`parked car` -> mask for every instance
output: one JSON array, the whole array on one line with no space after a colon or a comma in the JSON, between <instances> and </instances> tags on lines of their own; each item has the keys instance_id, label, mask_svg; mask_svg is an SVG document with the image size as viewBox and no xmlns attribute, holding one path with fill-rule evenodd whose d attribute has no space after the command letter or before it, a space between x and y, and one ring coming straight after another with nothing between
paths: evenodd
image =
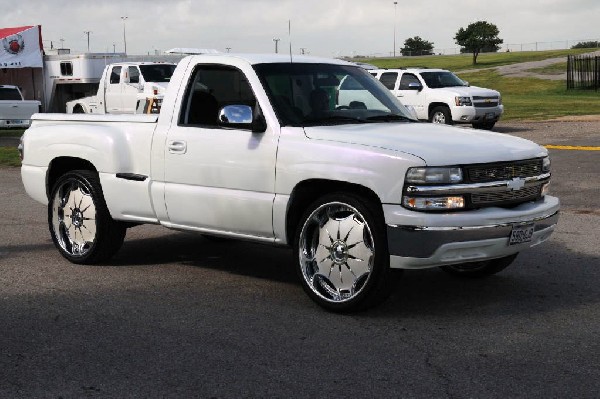
<instances>
[{"instance_id":1,"label":"parked car","mask_svg":"<svg viewBox=\"0 0 600 399\"><path fill-rule=\"evenodd\" d=\"M107 65L104 69L96 95L75 100L66 103L67 113L113 114L159 113L165 90L175 69L175 64L155 62L124 62Z\"/></svg>"},{"instance_id":2,"label":"parked car","mask_svg":"<svg viewBox=\"0 0 600 399\"><path fill-rule=\"evenodd\" d=\"M473 128L491 130L504 112L501 95L498 91L472 86L465 82L449 71L441 69L409 68L405 69L381 69L369 71L400 99L404 105L412 106L420 120L426 120L433 123L448 124L460 123L465 124L472 124Z\"/></svg>"},{"instance_id":3,"label":"parked car","mask_svg":"<svg viewBox=\"0 0 600 399\"><path fill-rule=\"evenodd\" d=\"M38 114L22 139L22 179L27 194L48 207L49 231L57 250L71 262L85 264L104 262L120 249L128 227L148 223L205 234L293 247L295 266L305 291L316 303L332 311L350 311L376 305L390 293L390 268L415 269L438 267L457 276L480 277L496 274L510 264L518 253L549 239L558 220L559 200L548 194L551 171L547 149L524 139L487 132L478 133L445 127L415 122L402 104L363 68L344 61L299 56L265 55L219 54L186 57L178 65L169 84L160 115L92 115ZM373 107L360 96L340 106L334 95L350 76L358 92L369 92Z\"/></svg>"},{"instance_id":4,"label":"parked car","mask_svg":"<svg viewBox=\"0 0 600 399\"><path fill-rule=\"evenodd\" d=\"M21 92L17 86L7 85L0 85L0 128L27 127L31 124L31 116L36 113L40 112L40 101L34 100L24 100Z\"/></svg>"}]
</instances>

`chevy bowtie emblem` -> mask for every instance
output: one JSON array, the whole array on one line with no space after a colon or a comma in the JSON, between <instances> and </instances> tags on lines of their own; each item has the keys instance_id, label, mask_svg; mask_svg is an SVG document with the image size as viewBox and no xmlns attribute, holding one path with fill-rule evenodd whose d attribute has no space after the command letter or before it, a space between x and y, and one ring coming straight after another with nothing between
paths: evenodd
<instances>
[{"instance_id":1,"label":"chevy bowtie emblem","mask_svg":"<svg viewBox=\"0 0 600 399\"><path fill-rule=\"evenodd\" d=\"M507 183L507 187L512 191L517 191L521 189L525 186L525 179L519 178L513 178L512 180Z\"/></svg>"}]
</instances>

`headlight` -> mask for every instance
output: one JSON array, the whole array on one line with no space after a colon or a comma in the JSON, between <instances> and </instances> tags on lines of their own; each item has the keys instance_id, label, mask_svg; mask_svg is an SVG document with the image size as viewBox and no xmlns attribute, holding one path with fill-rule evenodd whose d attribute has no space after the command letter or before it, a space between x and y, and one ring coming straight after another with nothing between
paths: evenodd
<instances>
[{"instance_id":1,"label":"headlight","mask_svg":"<svg viewBox=\"0 0 600 399\"><path fill-rule=\"evenodd\" d=\"M463 177L461 168L455 167L416 167L412 168L409 168L407 172L405 182L412 184L453 184L462 182Z\"/></svg>"},{"instance_id":2,"label":"headlight","mask_svg":"<svg viewBox=\"0 0 600 399\"><path fill-rule=\"evenodd\" d=\"M466 97L461 96L457 96L456 98L455 96L455 102L456 106L472 106L472 102L470 97L466 96Z\"/></svg>"},{"instance_id":3,"label":"headlight","mask_svg":"<svg viewBox=\"0 0 600 399\"><path fill-rule=\"evenodd\" d=\"M543 158L542 171L546 173L550 172L551 162L550 163L550 158L547 156Z\"/></svg>"},{"instance_id":4,"label":"headlight","mask_svg":"<svg viewBox=\"0 0 600 399\"><path fill-rule=\"evenodd\" d=\"M461 209L465 207L465 202L464 197L460 196L442 197L419 197L403 196L403 204L406 208L424 211L433 210L440 210Z\"/></svg>"}]
</instances>

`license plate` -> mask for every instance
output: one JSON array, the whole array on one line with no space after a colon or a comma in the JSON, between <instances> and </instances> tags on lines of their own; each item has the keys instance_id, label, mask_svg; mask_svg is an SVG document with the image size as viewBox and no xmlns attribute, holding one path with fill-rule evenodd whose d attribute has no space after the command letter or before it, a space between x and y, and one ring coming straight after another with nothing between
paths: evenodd
<instances>
[{"instance_id":1,"label":"license plate","mask_svg":"<svg viewBox=\"0 0 600 399\"><path fill-rule=\"evenodd\" d=\"M493 113L486 113L485 118L488 119L493 119L495 118L495 114Z\"/></svg>"},{"instance_id":2,"label":"license plate","mask_svg":"<svg viewBox=\"0 0 600 399\"><path fill-rule=\"evenodd\" d=\"M509 245L514 245L532 241L534 230L534 225L526 225L524 226L514 226L511 232L509 241Z\"/></svg>"}]
</instances>

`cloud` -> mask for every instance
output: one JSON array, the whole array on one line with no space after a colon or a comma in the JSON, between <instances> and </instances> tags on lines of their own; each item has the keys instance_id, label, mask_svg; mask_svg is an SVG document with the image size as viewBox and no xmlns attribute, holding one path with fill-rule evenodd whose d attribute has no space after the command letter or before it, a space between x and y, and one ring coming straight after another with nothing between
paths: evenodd
<instances>
[{"instance_id":1,"label":"cloud","mask_svg":"<svg viewBox=\"0 0 600 399\"><path fill-rule=\"evenodd\" d=\"M76 52L87 51L87 36L82 32L90 30L90 47L93 52L113 51L113 42L117 51L123 51L123 22L120 17L127 16L125 24L128 53L140 54L177 47L215 48L223 52L227 46L238 52L272 52L274 48L273 38L279 38L281 48L288 48L288 20L292 26L292 44L296 53L301 47L316 55L374 54L385 55L393 52L394 30L395 26L397 48L401 47L405 39L418 35L426 40L434 42L436 48L451 51L456 47L453 38L458 29L478 20L485 20L497 25L505 43L557 42L565 44L578 39L598 39L596 16L600 14L600 3L595 0L551 0L526 2L514 0L506 0L501 3L478 0L459 0L452 2L425 0L410 3L399 1L396 7L390 0L252 0L121 0L117 2L90 0L56 0L52 1L30 0L19 3L18 7L9 7L7 0L0 0L3 11L0 15L0 27L41 24L45 46L60 46L63 38L64 46Z\"/></svg>"}]
</instances>

